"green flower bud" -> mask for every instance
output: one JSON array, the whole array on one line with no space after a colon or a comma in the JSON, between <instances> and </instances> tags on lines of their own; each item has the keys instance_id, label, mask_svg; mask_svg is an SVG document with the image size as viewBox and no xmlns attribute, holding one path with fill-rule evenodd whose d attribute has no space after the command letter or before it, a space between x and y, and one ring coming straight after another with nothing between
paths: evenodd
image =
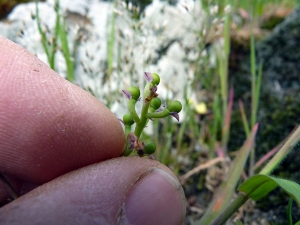
<instances>
[{"instance_id":1,"label":"green flower bud","mask_svg":"<svg viewBox=\"0 0 300 225\"><path fill-rule=\"evenodd\" d=\"M180 102L176 100L173 101L172 101L167 105L167 109L171 112L176 112L178 113L182 110L182 106L181 102Z\"/></svg>"},{"instance_id":2,"label":"green flower bud","mask_svg":"<svg viewBox=\"0 0 300 225\"><path fill-rule=\"evenodd\" d=\"M144 149L144 153L146 154L150 154L149 155L154 153L156 149L156 146L154 142L149 142Z\"/></svg>"},{"instance_id":3,"label":"green flower bud","mask_svg":"<svg viewBox=\"0 0 300 225\"><path fill-rule=\"evenodd\" d=\"M140 95L140 91L138 87L134 86L133 86L129 88L129 92L131 93L132 100L133 99L137 101L139 99Z\"/></svg>"},{"instance_id":4,"label":"green flower bud","mask_svg":"<svg viewBox=\"0 0 300 225\"><path fill-rule=\"evenodd\" d=\"M152 82L154 85L158 85L160 82L160 76L157 74L156 73L152 73L152 78L153 76Z\"/></svg>"},{"instance_id":5,"label":"green flower bud","mask_svg":"<svg viewBox=\"0 0 300 225\"><path fill-rule=\"evenodd\" d=\"M154 108L154 110L157 110L161 105L161 99L156 97L157 98L154 98L151 100L150 107Z\"/></svg>"},{"instance_id":6,"label":"green flower bud","mask_svg":"<svg viewBox=\"0 0 300 225\"><path fill-rule=\"evenodd\" d=\"M130 126L134 124L134 121L130 113L126 113L125 115L124 113L123 120L123 121L125 125L129 125Z\"/></svg>"}]
</instances>

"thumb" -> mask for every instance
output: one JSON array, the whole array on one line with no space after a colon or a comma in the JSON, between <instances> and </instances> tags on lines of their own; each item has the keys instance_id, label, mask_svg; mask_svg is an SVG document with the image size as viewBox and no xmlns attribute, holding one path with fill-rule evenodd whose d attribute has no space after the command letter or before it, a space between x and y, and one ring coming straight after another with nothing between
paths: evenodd
<instances>
[{"instance_id":1,"label":"thumb","mask_svg":"<svg viewBox=\"0 0 300 225\"><path fill-rule=\"evenodd\" d=\"M0 209L0 224L76 224L124 224L137 225L158 224L178 225L183 223L185 212L185 200L182 188L173 173L167 168L155 160L149 160L144 158L132 157L122 157L91 165L67 174L41 186Z\"/></svg>"}]
</instances>

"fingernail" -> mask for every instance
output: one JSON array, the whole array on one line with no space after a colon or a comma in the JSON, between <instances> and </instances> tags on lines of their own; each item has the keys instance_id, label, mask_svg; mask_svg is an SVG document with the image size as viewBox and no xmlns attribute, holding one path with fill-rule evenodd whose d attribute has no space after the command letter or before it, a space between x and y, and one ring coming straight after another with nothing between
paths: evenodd
<instances>
[{"instance_id":1,"label":"fingernail","mask_svg":"<svg viewBox=\"0 0 300 225\"><path fill-rule=\"evenodd\" d=\"M185 214L185 199L183 190L178 180L166 172L160 169L154 169L153 171L145 176L135 184L126 199L125 204L125 213L125 224L136 225L145 225L150 224L161 225L176 225L182 224Z\"/></svg>"}]
</instances>

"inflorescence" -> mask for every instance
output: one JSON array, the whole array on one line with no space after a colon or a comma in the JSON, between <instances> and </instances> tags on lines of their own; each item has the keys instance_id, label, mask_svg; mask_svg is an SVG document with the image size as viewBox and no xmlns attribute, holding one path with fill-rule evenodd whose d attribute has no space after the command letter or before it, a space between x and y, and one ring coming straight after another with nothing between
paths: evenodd
<instances>
[{"instance_id":1,"label":"inflorescence","mask_svg":"<svg viewBox=\"0 0 300 225\"><path fill-rule=\"evenodd\" d=\"M160 78L158 74L154 73L144 72L147 83L144 89L143 98L142 100L143 106L139 117L136 111L135 106L138 101L141 101L140 93L140 89L135 86L130 87L129 90L122 90L123 93L129 100L127 105L128 111L123 117L122 121L125 126L125 134L127 138L127 142L126 147L122 155L127 156L131 154L135 150L140 157L147 155L151 158L155 158L151 155L156 151L156 146L154 142L150 142L146 144L139 140L141 134L143 130L146 126L149 120L153 120L155 118L163 118L168 116L172 116L179 121L179 113L182 109L182 105L179 101L175 100L172 101L167 104L166 103L162 104L162 102L157 93L157 88L160 82ZM135 123L135 128L133 132L132 127Z\"/></svg>"}]
</instances>

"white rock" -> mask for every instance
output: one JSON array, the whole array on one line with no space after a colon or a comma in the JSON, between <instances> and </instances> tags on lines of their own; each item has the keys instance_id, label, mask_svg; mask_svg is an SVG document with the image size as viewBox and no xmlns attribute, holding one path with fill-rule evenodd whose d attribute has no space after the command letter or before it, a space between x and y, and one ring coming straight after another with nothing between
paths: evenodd
<instances>
[{"instance_id":1,"label":"white rock","mask_svg":"<svg viewBox=\"0 0 300 225\"><path fill-rule=\"evenodd\" d=\"M194 64L199 54L198 44L203 41L200 34L205 27L206 15L202 9L199 0L180 0L177 6L171 6L166 3L155 0L145 10L144 16L138 21L132 19L130 13L124 8L124 4L119 3L115 8L111 3L94 0L87 1L75 0L60 0L62 14L70 11L74 13L66 17L69 48L74 51L73 44L81 31L83 37L75 55L75 73L76 79L75 83L86 89L91 90L95 96L108 105L120 118L126 110L126 100L121 94L121 89L128 89L132 84L141 87L145 84L143 72L157 72L161 77L162 82L158 90L159 95L165 100L172 99L184 100L184 87L192 82L194 74ZM35 3L19 4L9 16L10 24L0 22L0 35L4 36L23 46L42 60L47 63L47 57L42 47L40 35L37 28L37 22L30 17L35 13ZM43 3L39 3L39 12L43 29L49 28L49 39L53 36L56 15L54 9L54 0L49 0ZM107 77L107 46L109 34L111 29L113 10L116 16L113 72ZM62 76L66 77L66 67L63 55L59 49L56 54L56 69ZM24 31L22 36L17 35L20 30ZM187 91L192 97L193 90Z\"/></svg>"}]
</instances>

